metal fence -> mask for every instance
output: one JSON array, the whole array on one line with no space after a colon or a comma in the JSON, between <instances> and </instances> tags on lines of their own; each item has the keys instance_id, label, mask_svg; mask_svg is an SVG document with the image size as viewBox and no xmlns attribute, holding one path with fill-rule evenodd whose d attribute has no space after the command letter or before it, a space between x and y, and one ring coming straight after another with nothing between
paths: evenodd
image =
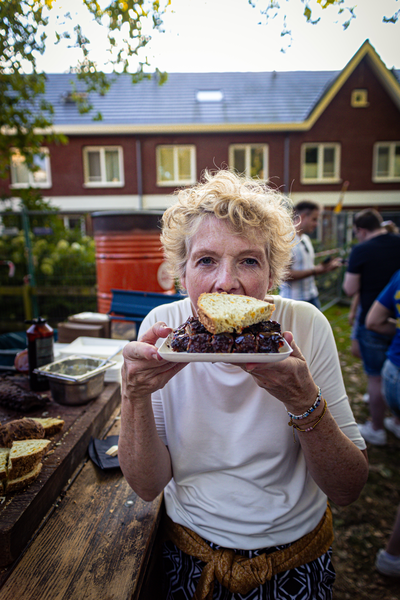
<instances>
[{"instance_id":1,"label":"metal fence","mask_svg":"<svg viewBox=\"0 0 400 600\"><path fill-rule=\"evenodd\" d=\"M53 273L51 279L43 272L35 274L33 286L30 269L34 269L32 256L26 255L26 268L15 273L13 277L8 276L11 260L0 260L0 333L25 330L24 320L37 314L46 317L54 328L70 315L85 311L95 312L97 308L96 268L94 259L92 264L81 267L67 263L61 268L59 273ZM320 224L313 239L317 262L329 255L347 258L353 244L352 225L354 213L346 211L336 214L330 211L326 211L321 214ZM342 285L345 267L318 277L317 282L323 311L338 302L348 302L342 291ZM400 213L386 211L382 213L384 219L394 221L400 228ZM6 247L12 248L13 240L12 236L2 234L0 240L6 243ZM22 235L19 230L15 235Z\"/></svg>"},{"instance_id":2,"label":"metal fence","mask_svg":"<svg viewBox=\"0 0 400 600\"><path fill-rule=\"evenodd\" d=\"M21 212L2 212L2 229L0 239L0 333L25 330L25 320L39 315L45 317L53 327L66 319L69 315L84 311L96 311L97 304L96 293L96 270L93 238L82 238L80 230L75 234L65 230L61 216L49 211L31 211L25 210Z\"/></svg>"},{"instance_id":3,"label":"metal fence","mask_svg":"<svg viewBox=\"0 0 400 600\"><path fill-rule=\"evenodd\" d=\"M349 211L343 211L339 213L335 213L331 211L324 211L321 215L320 223L313 239L316 255L316 262L318 262L328 255L337 256L347 260L352 247L356 242L353 235L353 223L355 212ZM318 289L323 311L328 309L331 306L339 302L349 304L350 300L344 294L342 288L343 278L347 267L343 267L329 273L319 276L317 280ZM380 212L385 221L392 221L400 230L400 212L396 211L385 210Z\"/></svg>"}]
</instances>

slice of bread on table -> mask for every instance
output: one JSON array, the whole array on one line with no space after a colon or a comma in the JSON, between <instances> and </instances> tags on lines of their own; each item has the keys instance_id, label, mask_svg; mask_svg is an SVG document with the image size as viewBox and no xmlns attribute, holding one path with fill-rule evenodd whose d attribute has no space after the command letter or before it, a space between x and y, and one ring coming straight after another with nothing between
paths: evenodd
<instances>
[{"instance_id":1,"label":"slice of bread on table","mask_svg":"<svg viewBox=\"0 0 400 600\"><path fill-rule=\"evenodd\" d=\"M33 439L41 439L45 437L45 431L42 425L31 418L24 418L26 417L14 420L0 426L0 447L6 447L11 448L13 442L18 440Z\"/></svg>"},{"instance_id":2,"label":"slice of bread on table","mask_svg":"<svg viewBox=\"0 0 400 600\"><path fill-rule=\"evenodd\" d=\"M8 482L24 476L31 472L40 462L46 451L51 443L49 440L25 440L13 442L8 460Z\"/></svg>"},{"instance_id":3,"label":"slice of bread on table","mask_svg":"<svg viewBox=\"0 0 400 600\"><path fill-rule=\"evenodd\" d=\"M10 449L8 448L0 448L0 482L7 479L7 473L8 459L10 451ZM1 491L1 486L0 489Z\"/></svg>"},{"instance_id":4,"label":"slice of bread on table","mask_svg":"<svg viewBox=\"0 0 400 600\"><path fill-rule=\"evenodd\" d=\"M47 417L49 418L27 418L23 418L17 419L0 426L0 447L6 447L11 448L13 442L19 440L41 439L52 436L61 431L64 425L64 420L57 418Z\"/></svg>"},{"instance_id":5,"label":"slice of bread on table","mask_svg":"<svg viewBox=\"0 0 400 600\"><path fill-rule=\"evenodd\" d=\"M275 309L274 304L248 296L230 294L224 293L204 293L199 296L197 306L198 318L208 331L214 334L226 332L233 332L240 333L244 328L257 323L270 320L272 314Z\"/></svg>"},{"instance_id":6,"label":"slice of bread on table","mask_svg":"<svg viewBox=\"0 0 400 600\"><path fill-rule=\"evenodd\" d=\"M0 448L0 494L9 494L22 491L38 478L42 468L41 460L45 454L51 442L49 440L37 439L31 439L29 440L18 440L13 442L11 448Z\"/></svg>"},{"instance_id":7,"label":"slice of bread on table","mask_svg":"<svg viewBox=\"0 0 400 600\"><path fill-rule=\"evenodd\" d=\"M17 492L23 490L36 480L40 474L42 468L42 464L40 461L32 470L25 474L21 476L11 480L7 480L5 484L5 493L8 494Z\"/></svg>"},{"instance_id":8,"label":"slice of bread on table","mask_svg":"<svg viewBox=\"0 0 400 600\"><path fill-rule=\"evenodd\" d=\"M44 428L44 436L49 437L54 435L62 430L65 423L63 419L50 417L46 418L37 418L33 417L32 419Z\"/></svg>"}]
</instances>

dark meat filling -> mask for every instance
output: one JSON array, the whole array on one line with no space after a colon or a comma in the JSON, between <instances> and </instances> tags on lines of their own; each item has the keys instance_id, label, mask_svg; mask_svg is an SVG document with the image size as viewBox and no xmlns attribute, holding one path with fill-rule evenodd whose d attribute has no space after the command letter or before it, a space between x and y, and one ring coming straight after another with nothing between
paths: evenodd
<instances>
[{"instance_id":1,"label":"dark meat filling","mask_svg":"<svg viewBox=\"0 0 400 600\"><path fill-rule=\"evenodd\" d=\"M189 342L189 336L185 333L181 334L183 335L174 335L170 343L171 348L175 351L178 352L183 352L187 351L187 347Z\"/></svg>"},{"instance_id":2,"label":"dark meat filling","mask_svg":"<svg viewBox=\"0 0 400 600\"><path fill-rule=\"evenodd\" d=\"M213 335L201 324L199 320L193 317L189 317L185 323L184 323L174 331L170 346L173 351L179 352L204 353L277 353L284 343L280 333L281 329L280 324L275 321L264 321L245 328L241 334L222 333Z\"/></svg>"},{"instance_id":3,"label":"dark meat filling","mask_svg":"<svg viewBox=\"0 0 400 600\"><path fill-rule=\"evenodd\" d=\"M274 321L263 321L256 324L250 326L244 329L242 333L250 332L255 335L261 332L274 332L281 333L281 326L278 322Z\"/></svg>"},{"instance_id":4,"label":"dark meat filling","mask_svg":"<svg viewBox=\"0 0 400 600\"><path fill-rule=\"evenodd\" d=\"M261 332L256 335L258 350L259 353L265 353L278 352L280 347L283 346L283 341L281 335L278 333Z\"/></svg>"},{"instance_id":5,"label":"dark meat filling","mask_svg":"<svg viewBox=\"0 0 400 600\"><path fill-rule=\"evenodd\" d=\"M212 336L212 342L211 340L212 348L212 352L227 353L232 352L232 348L234 343L234 335L227 333L219 333L221 334L216 334Z\"/></svg>"},{"instance_id":6,"label":"dark meat filling","mask_svg":"<svg viewBox=\"0 0 400 600\"><path fill-rule=\"evenodd\" d=\"M212 346L211 344L213 335L209 333L199 333L189 337L189 343L187 348L187 352L192 353L206 353L213 352Z\"/></svg>"},{"instance_id":7,"label":"dark meat filling","mask_svg":"<svg viewBox=\"0 0 400 600\"><path fill-rule=\"evenodd\" d=\"M190 336L198 334L209 334L210 336L210 333L199 320L192 317L187 321L186 330L186 331Z\"/></svg>"},{"instance_id":8,"label":"dark meat filling","mask_svg":"<svg viewBox=\"0 0 400 600\"><path fill-rule=\"evenodd\" d=\"M255 336L251 333L243 333L238 335L235 339L233 348L232 353L257 353L257 345Z\"/></svg>"}]
</instances>

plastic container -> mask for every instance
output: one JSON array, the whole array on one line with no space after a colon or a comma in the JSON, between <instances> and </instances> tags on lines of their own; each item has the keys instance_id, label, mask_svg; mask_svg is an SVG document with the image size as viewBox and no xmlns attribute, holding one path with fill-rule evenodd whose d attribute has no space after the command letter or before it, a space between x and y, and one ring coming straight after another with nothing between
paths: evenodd
<instances>
[{"instance_id":1,"label":"plastic container","mask_svg":"<svg viewBox=\"0 0 400 600\"><path fill-rule=\"evenodd\" d=\"M54 361L54 330L49 326L44 318L39 317L25 322L31 325L26 333L28 344L29 376L30 387L32 391L44 391L50 389L48 378L39 373L35 373L34 370Z\"/></svg>"}]
</instances>

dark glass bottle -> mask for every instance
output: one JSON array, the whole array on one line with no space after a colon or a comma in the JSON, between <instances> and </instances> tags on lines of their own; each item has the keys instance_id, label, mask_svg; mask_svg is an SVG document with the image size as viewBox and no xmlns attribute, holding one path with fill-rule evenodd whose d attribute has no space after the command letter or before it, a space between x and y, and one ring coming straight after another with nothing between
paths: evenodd
<instances>
[{"instance_id":1,"label":"dark glass bottle","mask_svg":"<svg viewBox=\"0 0 400 600\"><path fill-rule=\"evenodd\" d=\"M30 386L32 391L43 391L49 389L49 382L47 377L33 372L33 370L44 365L54 361L54 334L53 329L49 326L44 318L39 317L25 322L31 325L26 332L28 343L29 376Z\"/></svg>"}]
</instances>

